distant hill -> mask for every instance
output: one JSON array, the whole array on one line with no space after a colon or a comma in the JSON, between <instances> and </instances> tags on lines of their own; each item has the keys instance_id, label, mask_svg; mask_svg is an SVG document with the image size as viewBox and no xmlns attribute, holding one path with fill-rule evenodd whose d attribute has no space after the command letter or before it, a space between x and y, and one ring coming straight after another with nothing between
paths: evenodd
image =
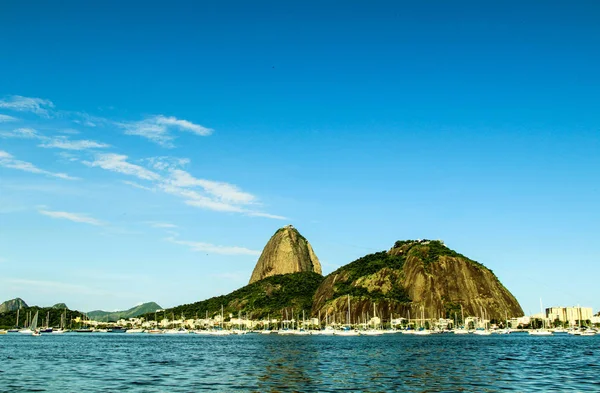
<instances>
[{"instance_id":1,"label":"distant hill","mask_svg":"<svg viewBox=\"0 0 600 393\"><path fill-rule=\"evenodd\" d=\"M299 272L268 277L248 285L226 295L216 297L190 304L181 305L164 311L170 320L172 313L177 319L182 315L188 318L195 317L204 318L206 314L210 317L220 314L222 305L224 309L224 316L227 321L230 313L237 317L239 311L253 319L265 318L270 314L272 318L280 318L282 313L292 319L292 312L296 317L304 311L308 319L312 306L313 294L324 278L320 274L312 272ZM154 314L146 315L150 319L154 319Z\"/></svg>"},{"instance_id":2,"label":"distant hill","mask_svg":"<svg viewBox=\"0 0 600 393\"><path fill-rule=\"evenodd\" d=\"M58 303L54 305L50 308L57 309L68 309L67 305L64 303Z\"/></svg>"},{"instance_id":3,"label":"distant hill","mask_svg":"<svg viewBox=\"0 0 600 393\"><path fill-rule=\"evenodd\" d=\"M156 302L148 302L123 311L116 311L112 312L99 310L92 311L87 313L88 317L93 320L100 321L116 321L120 319L124 319L137 317L145 314L152 313L162 308Z\"/></svg>"},{"instance_id":4,"label":"distant hill","mask_svg":"<svg viewBox=\"0 0 600 393\"><path fill-rule=\"evenodd\" d=\"M17 309L29 307L28 306L21 298L14 298L16 299L8 300L6 301L1 304L0 305L0 313L3 313L11 311L16 311Z\"/></svg>"}]
</instances>

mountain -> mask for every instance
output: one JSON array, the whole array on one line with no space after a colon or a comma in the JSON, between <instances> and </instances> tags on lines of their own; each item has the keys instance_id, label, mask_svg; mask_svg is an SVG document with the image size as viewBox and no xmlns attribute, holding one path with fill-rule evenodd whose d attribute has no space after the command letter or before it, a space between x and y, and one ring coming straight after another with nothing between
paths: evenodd
<instances>
[{"instance_id":1,"label":"mountain","mask_svg":"<svg viewBox=\"0 0 600 393\"><path fill-rule=\"evenodd\" d=\"M3 313L11 311L16 311L17 309L29 307L28 306L21 298L14 298L16 299L8 300L6 301L1 304L0 305L0 313Z\"/></svg>"},{"instance_id":2,"label":"mountain","mask_svg":"<svg viewBox=\"0 0 600 393\"><path fill-rule=\"evenodd\" d=\"M116 321L120 319L125 319L137 317L145 314L152 313L162 308L156 303L152 302L147 302L124 311L116 311L112 312L99 310L92 311L87 313L88 317L93 320L100 321Z\"/></svg>"},{"instance_id":3,"label":"mountain","mask_svg":"<svg viewBox=\"0 0 600 393\"><path fill-rule=\"evenodd\" d=\"M258 260L250 279L249 285L270 276L301 272L313 272L318 274L322 274L321 265L310 244L291 224L276 231L264 248L261 255Z\"/></svg>"},{"instance_id":4,"label":"mountain","mask_svg":"<svg viewBox=\"0 0 600 393\"><path fill-rule=\"evenodd\" d=\"M226 295L214 297L203 301L179 306L165 310L166 317L170 319L173 314L177 319L183 315L187 318L195 317L204 318L207 314L210 318L219 314L223 305L225 320L232 313L236 318L239 312L253 319L267 318L269 314L273 318L279 318L287 314L291 320L293 312L297 317L304 310L308 319L312 305L313 295L323 279L322 275L312 272L300 272L281 275L274 275L248 285ZM148 319L153 319L155 315L148 315Z\"/></svg>"},{"instance_id":5,"label":"mountain","mask_svg":"<svg viewBox=\"0 0 600 393\"><path fill-rule=\"evenodd\" d=\"M374 304L379 316L387 320L393 314L407 318L409 311L412 318L419 317L423 314L425 318L434 318L445 317L453 319L456 314L460 318L462 305L465 316L480 316L483 309L488 319L504 320L505 316L514 317L523 315L523 311L515 298L500 282L493 272L482 265L448 248L440 241L417 240L397 241L391 250L368 255L340 268L327 276L315 293L312 314L335 315L337 320L345 321L347 310L347 294L351 299L351 316L353 320L368 314L372 315Z\"/></svg>"},{"instance_id":6,"label":"mountain","mask_svg":"<svg viewBox=\"0 0 600 393\"><path fill-rule=\"evenodd\" d=\"M67 305L64 303L58 303L54 305L50 308L57 309L68 309Z\"/></svg>"}]
</instances>

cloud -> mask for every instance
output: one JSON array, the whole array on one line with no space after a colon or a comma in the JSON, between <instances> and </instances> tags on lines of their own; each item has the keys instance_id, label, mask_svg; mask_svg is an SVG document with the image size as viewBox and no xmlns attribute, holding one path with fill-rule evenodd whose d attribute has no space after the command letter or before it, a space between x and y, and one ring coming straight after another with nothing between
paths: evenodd
<instances>
[{"instance_id":1,"label":"cloud","mask_svg":"<svg viewBox=\"0 0 600 393\"><path fill-rule=\"evenodd\" d=\"M11 154L5 151L0 150L0 166L8 168L15 169L37 174L41 174L53 177L69 180L77 180L77 178L68 175L64 173L60 173L52 172L38 168L33 164L28 162L15 159Z\"/></svg>"},{"instance_id":2,"label":"cloud","mask_svg":"<svg viewBox=\"0 0 600 393\"><path fill-rule=\"evenodd\" d=\"M99 226L105 225L103 222L88 216L84 214L65 212L59 211L39 210L39 213L53 218L62 219L66 219L74 222L83 223Z\"/></svg>"},{"instance_id":3,"label":"cloud","mask_svg":"<svg viewBox=\"0 0 600 393\"><path fill-rule=\"evenodd\" d=\"M270 214L248 209L247 206L256 203L256 197L241 190L236 186L228 183L195 178L187 172L177 169L171 169L172 165L164 160L148 159L152 166L156 168L164 168L168 170L164 176L156 172L139 165L128 162L128 156L111 153L96 154L94 161L82 161L86 166L97 167L132 176L152 182L152 187L130 181L122 181L130 186L149 191L160 191L184 199L184 203L190 206L221 212L241 213L249 216L276 219L285 219L285 217ZM188 159L175 159L182 163L187 163Z\"/></svg>"},{"instance_id":4,"label":"cloud","mask_svg":"<svg viewBox=\"0 0 600 393\"><path fill-rule=\"evenodd\" d=\"M177 240L176 238L171 237L164 239L172 243L186 246L190 247L193 251L202 252L225 255L248 255L259 256L261 252L242 247L234 246L224 246L214 245L209 243Z\"/></svg>"},{"instance_id":5,"label":"cloud","mask_svg":"<svg viewBox=\"0 0 600 393\"><path fill-rule=\"evenodd\" d=\"M33 139L39 139L43 138L35 129L31 128L18 128L11 131L5 131L0 133L0 136L4 138L12 138Z\"/></svg>"},{"instance_id":6,"label":"cloud","mask_svg":"<svg viewBox=\"0 0 600 393\"><path fill-rule=\"evenodd\" d=\"M284 216L270 214L268 213L259 212L255 211L250 211L246 213L248 216L257 217L261 217L274 219L281 220L287 220L288 218Z\"/></svg>"},{"instance_id":7,"label":"cloud","mask_svg":"<svg viewBox=\"0 0 600 393\"><path fill-rule=\"evenodd\" d=\"M103 169L111 171L134 176L146 180L160 180L162 176L141 166L127 162L128 156L111 153L107 153L105 154L98 154L95 161L91 162L87 161L83 161L84 164L93 167L99 167Z\"/></svg>"},{"instance_id":8,"label":"cloud","mask_svg":"<svg viewBox=\"0 0 600 393\"><path fill-rule=\"evenodd\" d=\"M23 112L31 112L44 117L50 117L50 110L55 107L52 101L39 98L35 98L25 97L16 95L10 97L6 99L0 100L0 108Z\"/></svg>"},{"instance_id":9,"label":"cloud","mask_svg":"<svg viewBox=\"0 0 600 393\"><path fill-rule=\"evenodd\" d=\"M190 159L186 158L181 158L165 156L158 157L153 157L145 159L150 165L153 168L157 170L164 171L177 169L185 166L190 163Z\"/></svg>"},{"instance_id":10,"label":"cloud","mask_svg":"<svg viewBox=\"0 0 600 393\"><path fill-rule=\"evenodd\" d=\"M64 137L56 137L58 138L53 138L48 141L43 143L37 146L44 148L55 148L69 150L82 150L98 148L106 148L110 147L110 145L103 143L90 140L70 140Z\"/></svg>"},{"instance_id":11,"label":"cloud","mask_svg":"<svg viewBox=\"0 0 600 393\"><path fill-rule=\"evenodd\" d=\"M169 182L172 185L176 187L194 187L198 186L204 189L204 191L223 202L239 204L249 204L254 202L256 198L250 194L242 191L234 185L223 182L219 182L202 179L198 179L183 170L172 170Z\"/></svg>"},{"instance_id":12,"label":"cloud","mask_svg":"<svg viewBox=\"0 0 600 393\"><path fill-rule=\"evenodd\" d=\"M0 132L0 137L7 138L36 139L43 141L38 147L47 148L55 148L69 150L84 150L98 148L107 148L111 145L91 140L72 140L65 136L48 137L41 134L32 128L18 128L11 131ZM63 132L68 131L72 130L64 130Z\"/></svg>"},{"instance_id":13,"label":"cloud","mask_svg":"<svg viewBox=\"0 0 600 393\"><path fill-rule=\"evenodd\" d=\"M127 181L125 180L121 182L136 188L154 192L156 190L153 188L144 186L138 183L131 181Z\"/></svg>"},{"instance_id":14,"label":"cloud","mask_svg":"<svg viewBox=\"0 0 600 393\"><path fill-rule=\"evenodd\" d=\"M8 115L0 114L0 123L7 122L9 122L18 121L19 119Z\"/></svg>"},{"instance_id":15,"label":"cloud","mask_svg":"<svg viewBox=\"0 0 600 393\"><path fill-rule=\"evenodd\" d=\"M150 140L164 147L173 147L172 140L176 138L170 133L174 129L189 132L201 136L207 136L212 134L213 130L209 128L196 124L186 120L178 119L174 117L167 117L163 115L156 115L140 121L120 123L115 123L125 130L125 134L141 136Z\"/></svg>"},{"instance_id":16,"label":"cloud","mask_svg":"<svg viewBox=\"0 0 600 393\"><path fill-rule=\"evenodd\" d=\"M151 227L156 228L177 228L178 226L174 224L169 223L157 222L147 222Z\"/></svg>"}]
</instances>

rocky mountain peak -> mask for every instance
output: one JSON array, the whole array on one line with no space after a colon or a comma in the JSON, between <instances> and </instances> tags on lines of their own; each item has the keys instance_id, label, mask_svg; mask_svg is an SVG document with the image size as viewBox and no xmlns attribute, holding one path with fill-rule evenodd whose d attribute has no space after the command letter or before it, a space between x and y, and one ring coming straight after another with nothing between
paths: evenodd
<instances>
[{"instance_id":1,"label":"rocky mountain peak","mask_svg":"<svg viewBox=\"0 0 600 393\"><path fill-rule=\"evenodd\" d=\"M291 224L277 230L265 246L252 274L249 284L274 275L302 272L314 272L322 275L321 265L310 244Z\"/></svg>"}]
</instances>

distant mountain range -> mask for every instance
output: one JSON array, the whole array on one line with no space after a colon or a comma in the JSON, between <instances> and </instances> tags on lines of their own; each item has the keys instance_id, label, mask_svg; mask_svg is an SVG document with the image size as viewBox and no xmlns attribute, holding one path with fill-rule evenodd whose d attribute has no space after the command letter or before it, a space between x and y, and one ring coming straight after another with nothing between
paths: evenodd
<instances>
[{"instance_id":1,"label":"distant mountain range","mask_svg":"<svg viewBox=\"0 0 600 393\"><path fill-rule=\"evenodd\" d=\"M120 319L134 318L140 316L144 314L153 313L158 310L162 309L161 306L154 302L148 302L123 311L113 311L113 312L98 310L92 311L87 313L87 315L90 319L103 322L108 321L116 321Z\"/></svg>"},{"instance_id":2,"label":"distant mountain range","mask_svg":"<svg viewBox=\"0 0 600 393\"><path fill-rule=\"evenodd\" d=\"M29 306L20 298L16 298L14 299L8 300L0 304L0 313L10 312L11 311L15 311L21 308L26 308Z\"/></svg>"}]
</instances>

